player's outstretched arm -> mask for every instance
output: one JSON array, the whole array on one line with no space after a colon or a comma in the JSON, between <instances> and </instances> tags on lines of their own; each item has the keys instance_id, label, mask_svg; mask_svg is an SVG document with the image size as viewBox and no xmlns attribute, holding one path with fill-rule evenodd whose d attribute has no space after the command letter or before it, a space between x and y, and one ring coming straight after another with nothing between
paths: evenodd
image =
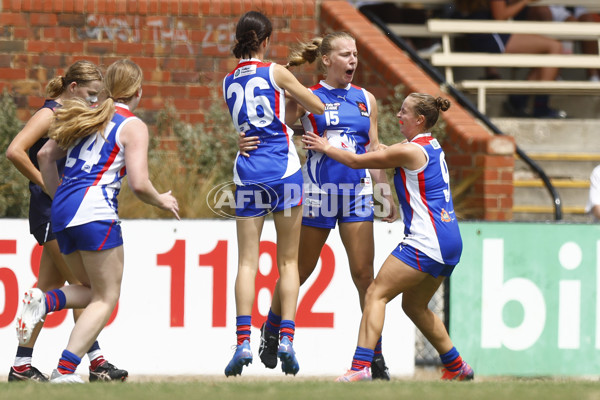
<instances>
[{"instance_id":1,"label":"player's outstretched arm","mask_svg":"<svg viewBox=\"0 0 600 400\"><path fill-rule=\"evenodd\" d=\"M146 124L139 120L133 120L126 124L121 133L121 142L124 146L125 158L129 186L135 195L142 201L146 203L168 211L172 212L177 219L180 219L178 212L179 210L177 201L170 191L163 193L159 193L154 187L149 179L147 153L148 155L148 132Z\"/></svg>"}]
</instances>

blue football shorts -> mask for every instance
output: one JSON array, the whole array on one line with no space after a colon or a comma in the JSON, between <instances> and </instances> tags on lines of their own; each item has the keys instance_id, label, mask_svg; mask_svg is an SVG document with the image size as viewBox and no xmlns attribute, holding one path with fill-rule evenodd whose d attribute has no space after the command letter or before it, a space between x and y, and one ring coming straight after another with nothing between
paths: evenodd
<instances>
[{"instance_id":1,"label":"blue football shorts","mask_svg":"<svg viewBox=\"0 0 600 400\"><path fill-rule=\"evenodd\" d=\"M302 224L308 226L331 229L335 228L336 223L367 221L373 222L374 218L374 205L372 195L325 194L319 193L305 194Z\"/></svg>"},{"instance_id":2,"label":"blue football shorts","mask_svg":"<svg viewBox=\"0 0 600 400\"><path fill-rule=\"evenodd\" d=\"M429 274L435 278L441 275L448 277L451 275L456 265L449 265L440 263L432 259L424 253L413 247L402 243L400 243L392 252L391 254L409 266L418 270Z\"/></svg>"},{"instance_id":3,"label":"blue football shorts","mask_svg":"<svg viewBox=\"0 0 600 400\"><path fill-rule=\"evenodd\" d=\"M114 220L102 220L100 221L95 221L80 225L66 228L61 231L55 232L61 253L65 254L69 254L77 250L92 251L97 251L111 249L122 245L123 241L120 221Z\"/></svg>"},{"instance_id":4,"label":"blue football shorts","mask_svg":"<svg viewBox=\"0 0 600 400\"><path fill-rule=\"evenodd\" d=\"M274 182L249 184L236 186L235 201L235 206L236 216L248 218L255 217L264 216L272 212L276 212L302 205L303 195L303 179L301 170L290 176Z\"/></svg>"}]
</instances>

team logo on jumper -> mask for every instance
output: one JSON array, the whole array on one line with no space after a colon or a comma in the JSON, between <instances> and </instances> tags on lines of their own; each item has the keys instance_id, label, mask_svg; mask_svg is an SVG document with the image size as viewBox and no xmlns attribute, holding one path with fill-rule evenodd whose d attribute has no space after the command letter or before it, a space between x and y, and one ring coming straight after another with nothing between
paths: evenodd
<instances>
[{"instance_id":1,"label":"team logo on jumper","mask_svg":"<svg viewBox=\"0 0 600 400\"><path fill-rule=\"evenodd\" d=\"M325 106L325 111L336 111L339 109L340 105L340 103L338 102L336 103L326 103Z\"/></svg>"},{"instance_id":2,"label":"team logo on jumper","mask_svg":"<svg viewBox=\"0 0 600 400\"><path fill-rule=\"evenodd\" d=\"M234 79L239 77L243 77L243 76L256 74L256 65L248 65L239 68L235 71L234 75Z\"/></svg>"},{"instance_id":3,"label":"team logo on jumper","mask_svg":"<svg viewBox=\"0 0 600 400\"><path fill-rule=\"evenodd\" d=\"M451 222L451 219L448 213L445 209L442 209L441 214L441 220L444 222Z\"/></svg>"},{"instance_id":4,"label":"team logo on jumper","mask_svg":"<svg viewBox=\"0 0 600 400\"><path fill-rule=\"evenodd\" d=\"M360 111L361 116L369 117L369 116L366 104L362 102L356 102L358 107Z\"/></svg>"}]
</instances>

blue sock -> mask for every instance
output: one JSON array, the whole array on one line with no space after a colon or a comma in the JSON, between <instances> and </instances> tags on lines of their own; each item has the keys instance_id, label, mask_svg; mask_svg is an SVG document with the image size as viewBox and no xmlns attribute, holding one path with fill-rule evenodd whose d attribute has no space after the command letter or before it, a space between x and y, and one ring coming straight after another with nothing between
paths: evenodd
<instances>
[{"instance_id":1,"label":"blue sock","mask_svg":"<svg viewBox=\"0 0 600 400\"><path fill-rule=\"evenodd\" d=\"M284 337L288 337L291 343L294 339L295 329L295 322L291 320L282 320L280 326L280 339L283 339Z\"/></svg>"},{"instance_id":2,"label":"blue sock","mask_svg":"<svg viewBox=\"0 0 600 400\"><path fill-rule=\"evenodd\" d=\"M374 350L374 354L377 355L381 355L382 353L382 338L381 335L377 342Z\"/></svg>"},{"instance_id":3,"label":"blue sock","mask_svg":"<svg viewBox=\"0 0 600 400\"><path fill-rule=\"evenodd\" d=\"M450 351L440 356L441 361L445 368L451 371L455 371L459 370L462 365L462 358L454 346Z\"/></svg>"},{"instance_id":4,"label":"blue sock","mask_svg":"<svg viewBox=\"0 0 600 400\"><path fill-rule=\"evenodd\" d=\"M355 352L352 363L351 370L358 371L365 368L370 368L374 354L374 350L358 346L357 345Z\"/></svg>"},{"instance_id":5,"label":"blue sock","mask_svg":"<svg viewBox=\"0 0 600 400\"><path fill-rule=\"evenodd\" d=\"M54 289L56 290L51 290L45 293L46 314L53 311L59 311L65 308L66 302L66 297L64 293L61 289Z\"/></svg>"},{"instance_id":6,"label":"blue sock","mask_svg":"<svg viewBox=\"0 0 600 400\"><path fill-rule=\"evenodd\" d=\"M246 340L250 341L251 327L251 315L242 315L236 317L236 323L237 331L236 329L237 340L237 344L240 345Z\"/></svg>"},{"instance_id":7,"label":"blue sock","mask_svg":"<svg viewBox=\"0 0 600 400\"><path fill-rule=\"evenodd\" d=\"M62 354L57 369L61 374L70 374L74 373L77 367L81 363L81 358L76 355L65 349Z\"/></svg>"},{"instance_id":8,"label":"blue sock","mask_svg":"<svg viewBox=\"0 0 600 400\"><path fill-rule=\"evenodd\" d=\"M265 327L268 331L274 334L279 334L279 333L282 317L276 314L270 309L268 315L268 316Z\"/></svg>"}]
</instances>

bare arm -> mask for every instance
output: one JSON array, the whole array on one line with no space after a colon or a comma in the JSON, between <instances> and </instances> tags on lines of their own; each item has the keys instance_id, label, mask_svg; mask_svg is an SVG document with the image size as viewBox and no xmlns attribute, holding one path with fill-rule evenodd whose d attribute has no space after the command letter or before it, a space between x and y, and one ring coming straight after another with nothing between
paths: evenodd
<instances>
[{"instance_id":1,"label":"bare arm","mask_svg":"<svg viewBox=\"0 0 600 400\"><path fill-rule=\"evenodd\" d=\"M286 105L285 124L291 127L306 111L294 98L286 94ZM258 136L252 136L246 137L244 132L240 132L238 138L238 147L241 155L245 157L250 157L250 151L257 149L257 148L260 143Z\"/></svg>"},{"instance_id":2,"label":"bare arm","mask_svg":"<svg viewBox=\"0 0 600 400\"><path fill-rule=\"evenodd\" d=\"M331 158L354 169L365 168L375 168L380 169L401 167L405 167L412 170L416 170L425 164L426 160L425 154L416 146L408 143L398 143L388 147L384 150L365 153L360 155L347 151L333 147L326 138L320 137L312 132L306 132L302 140L306 149L312 150L324 153Z\"/></svg>"},{"instance_id":3,"label":"bare arm","mask_svg":"<svg viewBox=\"0 0 600 400\"><path fill-rule=\"evenodd\" d=\"M381 203L387 213L387 215L381 220L391 223L399 218L398 211L386 173L384 169L370 169L370 173L375 183L374 188L374 198Z\"/></svg>"},{"instance_id":4,"label":"bare arm","mask_svg":"<svg viewBox=\"0 0 600 400\"><path fill-rule=\"evenodd\" d=\"M25 177L35 184L39 186L47 193L40 171L34 165L29 158L28 151L38 140L46 136L53 118L53 113L49 108L44 108L36 112L17 135L13 139L6 151L6 156Z\"/></svg>"},{"instance_id":5,"label":"bare arm","mask_svg":"<svg viewBox=\"0 0 600 400\"><path fill-rule=\"evenodd\" d=\"M40 168L41 175L43 179L43 183L46 191L51 198L53 198L60 183L60 179L57 168L56 161L66 156L67 151L62 149L58 146L57 142L51 139L47 141L45 145L40 150L38 153L38 161Z\"/></svg>"},{"instance_id":6,"label":"bare arm","mask_svg":"<svg viewBox=\"0 0 600 400\"><path fill-rule=\"evenodd\" d=\"M286 116L285 121L286 125L290 126L294 125L299 118L306 113L306 110L293 98L287 95L286 100Z\"/></svg>"},{"instance_id":7,"label":"bare arm","mask_svg":"<svg viewBox=\"0 0 600 400\"><path fill-rule=\"evenodd\" d=\"M600 220L600 205L594 205L591 210L592 215L598 220Z\"/></svg>"},{"instance_id":8,"label":"bare arm","mask_svg":"<svg viewBox=\"0 0 600 400\"><path fill-rule=\"evenodd\" d=\"M374 151L379 150L380 145L378 135L378 127L377 123L378 119L378 109L375 97L371 93L367 91L368 98L371 108L371 112L369 118L370 118L369 139L369 151Z\"/></svg>"},{"instance_id":9,"label":"bare arm","mask_svg":"<svg viewBox=\"0 0 600 400\"><path fill-rule=\"evenodd\" d=\"M171 211L177 219L180 219L178 212L179 210L177 201L170 191L160 194L154 187L149 179L148 170L148 162L147 158L149 138L146 124L139 120L133 120L126 124L121 133L120 140L124 147L125 159L129 185L134 194L142 201L146 203L165 210Z\"/></svg>"},{"instance_id":10,"label":"bare arm","mask_svg":"<svg viewBox=\"0 0 600 400\"><path fill-rule=\"evenodd\" d=\"M506 4L505 0L489 0L491 14L495 20L506 20L514 17L528 5L539 0L520 0L510 4Z\"/></svg>"},{"instance_id":11,"label":"bare arm","mask_svg":"<svg viewBox=\"0 0 600 400\"><path fill-rule=\"evenodd\" d=\"M320 115L324 113L324 105L321 100L298 81L292 73L281 65L275 64L273 73L275 81L277 85L288 92L290 96L309 112Z\"/></svg>"},{"instance_id":12,"label":"bare arm","mask_svg":"<svg viewBox=\"0 0 600 400\"><path fill-rule=\"evenodd\" d=\"M398 217L398 211L390 189L390 185L385 170L381 169L370 169L369 171L374 182L374 196L384 207L389 214L381 220L388 222L394 222ZM379 142L378 133L378 127L377 123L378 115L378 109L375 97L369 92L367 92L368 99L371 107L369 137L369 152L384 150L388 146L384 146Z\"/></svg>"}]
</instances>

